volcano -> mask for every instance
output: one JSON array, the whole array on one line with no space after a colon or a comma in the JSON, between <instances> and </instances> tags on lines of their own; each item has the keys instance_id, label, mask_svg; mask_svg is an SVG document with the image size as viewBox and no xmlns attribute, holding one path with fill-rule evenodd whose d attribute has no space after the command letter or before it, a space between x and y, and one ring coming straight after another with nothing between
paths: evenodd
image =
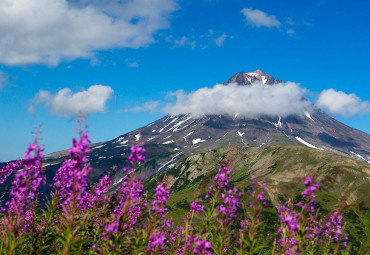
<instances>
[{"instance_id":1,"label":"volcano","mask_svg":"<svg viewBox=\"0 0 370 255\"><path fill-rule=\"evenodd\" d=\"M332 152L356 159L370 164L370 135L350 127L332 118L322 111L313 106L313 110L302 115L276 116L253 116L255 117L220 115L207 115L202 117L194 118L190 114L168 115L143 127L106 142L91 145L92 151L88 157L94 169L93 176L97 178L108 169L115 165L119 168L125 165L126 159L130 153L131 141L141 143L147 150L147 162L139 168L142 177L147 178L159 172L171 168L187 156L232 145L246 145L259 147L270 145L296 145L307 146L319 150ZM254 83L259 82L267 86L283 83L259 69L253 72L238 72L223 84L227 86L235 83L241 86L253 86ZM45 156L45 166L56 170L67 155L65 151L50 154ZM116 183L123 176L116 176Z\"/></svg>"}]
</instances>

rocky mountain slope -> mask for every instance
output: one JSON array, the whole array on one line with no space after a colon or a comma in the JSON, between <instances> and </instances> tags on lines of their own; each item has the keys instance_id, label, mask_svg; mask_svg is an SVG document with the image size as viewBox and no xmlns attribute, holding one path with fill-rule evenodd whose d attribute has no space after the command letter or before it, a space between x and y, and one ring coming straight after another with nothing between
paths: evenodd
<instances>
[{"instance_id":1,"label":"rocky mountain slope","mask_svg":"<svg viewBox=\"0 0 370 255\"><path fill-rule=\"evenodd\" d=\"M370 135L347 126L332 118L322 111L314 108L313 113L306 112L303 116L294 115L283 117L279 116L273 117L266 116L244 117L237 114L233 116L219 115L208 115L201 118L193 118L189 115L180 115L166 116L146 126L123 135L109 141L91 145L92 152L88 157L94 169L92 180L97 178L115 164L119 169L123 166L128 155L132 141L140 143L147 149L147 163L141 166L140 173L145 178L172 167L181 160L190 155L224 147L230 145L248 145L257 147L280 144L299 145L314 148L318 150L332 152L359 160L370 164ZM242 86L253 86L254 82L259 81L269 87L282 82L258 70L250 73L239 72L223 84L237 83ZM45 164L50 172L56 170L65 157L65 151L46 155ZM123 176L117 175L116 182Z\"/></svg>"}]
</instances>

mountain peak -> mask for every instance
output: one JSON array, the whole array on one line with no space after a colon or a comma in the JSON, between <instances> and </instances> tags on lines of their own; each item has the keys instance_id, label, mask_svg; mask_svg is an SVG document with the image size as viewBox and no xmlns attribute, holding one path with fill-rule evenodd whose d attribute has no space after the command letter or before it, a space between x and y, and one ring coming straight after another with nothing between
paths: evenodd
<instances>
[{"instance_id":1,"label":"mountain peak","mask_svg":"<svg viewBox=\"0 0 370 255\"><path fill-rule=\"evenodd\" d=\"M248 73L255 73L261 75L268 75L261 70L262 69L257 69L256 71L250 72Z\"/></svg>"},{"instance_id":2,"label":"mountain peak","mask_svg":"<svg viewBox=\"0 0 370 255\"><path fill-rule=\"evenodd\" d=\"M266 85L271 85L283 82L281 80L277 80L272 76L269 75L265 73L260 69L258 69L255 71L246 73L242 71L237 73L234 75L226 82L223 84L226 85L232 83L236 83L239 85L251 85L256 82L259 81Z\"/></svg>"}]
</instances>

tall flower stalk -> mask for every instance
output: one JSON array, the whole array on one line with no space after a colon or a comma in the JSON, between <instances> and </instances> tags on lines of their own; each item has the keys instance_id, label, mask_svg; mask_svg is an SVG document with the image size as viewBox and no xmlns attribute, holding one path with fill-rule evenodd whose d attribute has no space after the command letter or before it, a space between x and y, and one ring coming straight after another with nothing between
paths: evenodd
<instances>
[{"instance_id":1,"label":"tall flower stalk","mask_svg":"<svg viewBox=\"0 0 370 255\"><path fill-rule=\"evenodd\" d=\"M16 249L17 241L23 234L31 231L35 226L36 205L40 186L45 183L46 178L43 172L41 161L44 149L41 148L38 143L39 137L38 139L39 129L35 134L35 139L33 143L29 144L28 150L24 154L24 158L22 161L18 161L11 165L8 169L13 172L16 171L12 184L11 190L9 194L9 199L6 203L6 215L1 220L4 230L2 234L6 249L10 254ZM6 232L7 236L4 235Z\"/></svg>"}]
</instances>

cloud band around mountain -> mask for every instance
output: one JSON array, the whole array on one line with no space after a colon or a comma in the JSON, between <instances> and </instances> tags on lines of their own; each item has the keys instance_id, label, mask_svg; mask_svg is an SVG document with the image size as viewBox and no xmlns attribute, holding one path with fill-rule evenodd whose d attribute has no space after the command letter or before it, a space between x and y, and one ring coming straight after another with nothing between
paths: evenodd
<instances>
[{"instance_id":1,"label":"cloud band around mountain","mask_svg":"<svg viewBox=\"0 0 370 255\"><path fill-rule=\"evenodd\" d=\"M285 116L293 114L303 114L307 111L311 111L312 107L311 103L303 98L305 90L295 83L290 82L267 86L261 83L256 83L251 86L240 86L236 84L232 84L226 85L218 84L211 88L205 87L189 93L180 90L170 95L175 97L175 102L167 104L164 111L169 114L190 114L194 117L198 117L210 114L227 114L233 116L237 113L244 116L266 115L273 116Z\"/></svg>"}]
</instances>

